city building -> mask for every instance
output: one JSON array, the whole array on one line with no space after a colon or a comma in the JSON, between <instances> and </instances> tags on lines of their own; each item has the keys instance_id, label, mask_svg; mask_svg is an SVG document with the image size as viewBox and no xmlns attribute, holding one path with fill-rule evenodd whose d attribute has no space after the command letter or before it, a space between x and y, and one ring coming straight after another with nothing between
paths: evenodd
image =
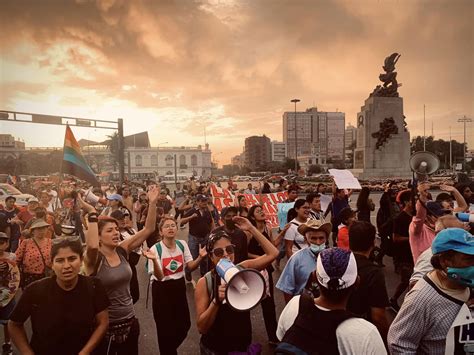
<instances>
[{"instance_id":1,"label":"city building","mask_svg":"<svg viewBox=\"0 0 474 355\"><path fill-rule=\"evenodd\" d=\"M287 152L287 156L294 159L296 155L296 148L298 156L310 156L316 152L320 158L326 161L340 161L344 159L344 150L345 114L342 112L324 112L318 111L316 107L312 107L303 112L292 112L285 112L283 115L283 140L286 145Z\"/></svg>"},{"instance_id":2,"label":"city building","mask_svg":"<svg viewBox=\"0 0 474 355\"><path fill-rule=\"evenodd\" d=\"M231 158L231 165L240 167L244 166L245 154L244 152Z\"/></svg>"},{"instance_id":3,"label":"city building","mask_svg":"<svg viewBox=\"0 0 474 355\"><path fill-rule=\"evenodd\" d=\"M245 155L244 165L254 171L259 171L265 169L267 164L271 161L271 141L267 136L263 135L264 136L253 136L245 138L245 147L244 151Z\"/></svg>"},{"instance_id":4,"label":"city building","mask_svg":"<svg viewBox=\"0 0 474 355\"><path fill-rule=\"evenodd\" d=\"M356 140L357 128L353 126L349 123L345 130L345 158L346 162L350 162L352 163Z\"/></svg>"},{"instance_id":5,"label":"city building","mask_svg":"<svg viewBox=\"0 0 474 355\"><path fill-rule=\"evenodd\" d=\"M283 162L285 159L287 155L286 145L284 142L272 141L271 144L271 160L274 161Z\"/></svg>"},{"instance_id":6,"label":"city building","mask_svg":"<svg viewBox=\"0 0 474 355\"><path fill-rule=\"evenodd\" d=\"M0 148L3 149L21 149L19 150L25 149L25 143L19 140L15 140L15 139L12 135L8 134L0 134Z\"/></svg>"}]
</instances>

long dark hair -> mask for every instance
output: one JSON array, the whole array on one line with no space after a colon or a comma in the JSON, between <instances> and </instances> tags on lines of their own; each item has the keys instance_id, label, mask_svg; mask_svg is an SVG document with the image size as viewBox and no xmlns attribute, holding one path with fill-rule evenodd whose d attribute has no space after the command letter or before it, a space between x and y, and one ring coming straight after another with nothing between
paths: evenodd
<instances>
[{"instance_id":1,"label":"long dark hair","mask_svg":"<svg viewBox=\"0 0 474 355\"><path fill-rule=\"evenodd\" d=\"M256 226L256 222L254 214L255 214L255 210L258 208L262 208L262 206L257 204L258 205L254 205L249 209L247 218L251 223L252 225Z\"/></svg>"},{"instance_id":2,"label":"long dark hair","mask_svg":"<svg viewBox=\"0 0 474 355\"><path fill-rule=\"evenodd\" d=\"M370 194L370 190L369 187L365 186L363 186L359 194L356 205L358 211L369 208L368 202L368 199Z\"/></svg>"}]
</instances>

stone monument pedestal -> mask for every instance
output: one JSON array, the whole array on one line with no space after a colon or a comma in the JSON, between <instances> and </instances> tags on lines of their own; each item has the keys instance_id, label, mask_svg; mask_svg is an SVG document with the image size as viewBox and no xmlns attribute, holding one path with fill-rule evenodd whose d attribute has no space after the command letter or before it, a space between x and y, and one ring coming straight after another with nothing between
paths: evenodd
<instances>
[{"instance_id":1,"label":"stone monument pedestal","mask_svg":"<svg viewBox=\"0 0 474 355\"><path fill-rule=\"evenodd\" d=\"M357 125L357 143L354 152L354 169L352 169L353 174L360 179L381 178L410 178L412 175L409 165L410 153L410 135L406 127L403 112L403 99L400 97L388 97L372 96L365 100L365 103L358 114Z\"/></svg>"}]
</instances>

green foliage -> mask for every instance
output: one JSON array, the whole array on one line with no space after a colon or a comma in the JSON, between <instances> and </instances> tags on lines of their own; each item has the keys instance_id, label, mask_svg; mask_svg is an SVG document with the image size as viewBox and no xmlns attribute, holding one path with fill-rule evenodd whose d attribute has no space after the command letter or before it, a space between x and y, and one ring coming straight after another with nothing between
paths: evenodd
<instances>
[{"instance_id":1,"label":"green foliage","mask_svg":"<svg viewBox=\"0 0 474 355\"><path fill-rule=\"evenodd\" d=\"M433 153L437 155L440 160L442 170L443 169L449 169L449 162L450 142L441 139L435 140L433 136L428 136L430 137L426 137L426 150ZM452 143L452 160L453 164L462 161L464 154L464 144L453 140ZM423 136L417 136L412 139L411 144L411 154L419 151L423 151Z\"/></svg>"},{"instance_id":2,"label":"green foliage","mask_svg":"<svg viewBox=\"0 0 474 355\"><path fill-rule=\"evenodd\" d=\"M308 174L310 175L315 174L319 174L323 172L323 170L321 166L319 165L310 165L308 169Z\"/></svg>"}]
</instances>

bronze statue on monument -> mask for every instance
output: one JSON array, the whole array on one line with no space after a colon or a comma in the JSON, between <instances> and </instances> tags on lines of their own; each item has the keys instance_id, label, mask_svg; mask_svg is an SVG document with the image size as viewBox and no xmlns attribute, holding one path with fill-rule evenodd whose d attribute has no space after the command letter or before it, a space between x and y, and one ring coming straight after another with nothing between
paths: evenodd
<instances>
[{"instance_id":1,"label":"bronze statue on monument","mask_svg":"<svg viewBox=\"0 0 474 355\"><path fill-rule=\"evenodd\" d=\"M383 68L385 72L379 75L379 80L383 82L383 85L377 85L376 87L370 95L370 96L387 97L399 97L398 87L402 85L398 83L396 79L397 75L397 72L395 72L395 65L400 57L401 55L397 53L394 53L385 59Z\"/></svg>"}]
</instances>

